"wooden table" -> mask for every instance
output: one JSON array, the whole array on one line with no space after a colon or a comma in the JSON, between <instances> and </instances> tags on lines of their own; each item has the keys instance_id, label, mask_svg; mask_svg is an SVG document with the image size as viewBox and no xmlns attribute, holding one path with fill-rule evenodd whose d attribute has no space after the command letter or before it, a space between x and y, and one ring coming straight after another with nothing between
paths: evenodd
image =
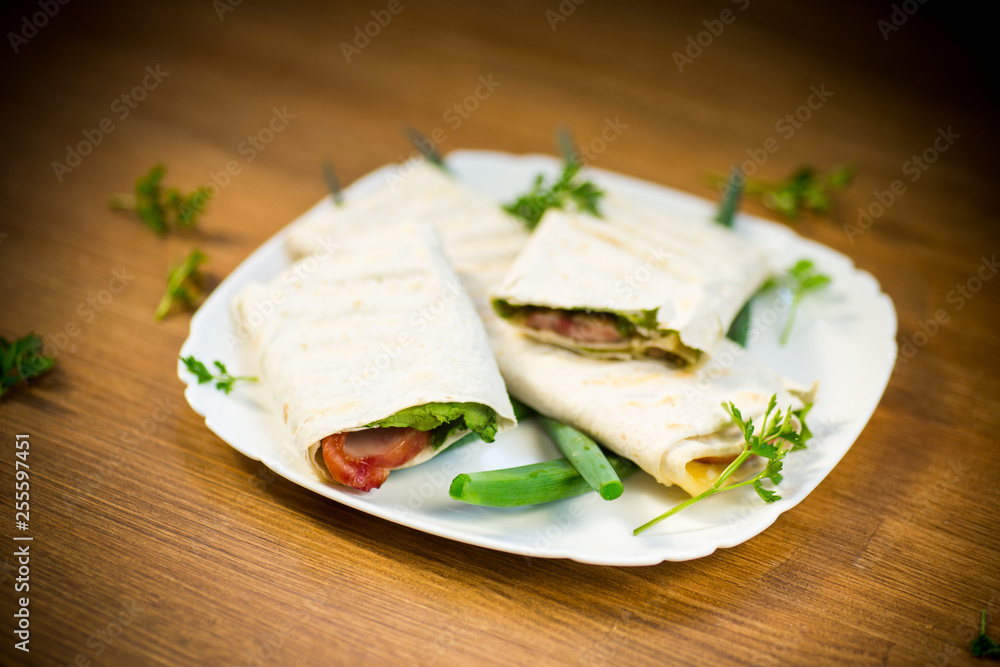
<instances>
[{"instance_id":1,"label":"wooden table","mask_svg":"<svg viewBox=\"0 0 1000 667\"><path fill-rule=\"evenodd\" d=\"M1000 535L997 528L1000 404L1000 279L995 280L997 104L967 21L936 15L933 3L894 17L889 3L833 3L804 12L785 0L697 3L517 2L495 8L440 0L322 3L205 2L67 4L46 18L36 2L18 3L6 12L3 81L0 235L0 335L11 338L36 330L57 354L56 370L0 403L4 528L1 663L35 665L490 664L966 664L980 609L991 609L991 634L1000 637ZM799 223L797 231L843 252L878 279L896 304L903 354L877 412L846 458L808 499L752 541L696 561L635 568L599 567L499 553L427 535L344 507L275 477L216 438L184 401L174 365L190 319L182 313L157 325L152 318L168 266L196 243L208 253L211 276L221 280L263 241L325 194L319 162L332 155L345 183L411 152L399 131L402 122L446 135L440 149L486 148L517 152L554 152L553 129L565 123L593 153L593 164L713 198L704 173L758 156L759 176L781 178L802 162L825 168L854 159L859 175L830 216ZM158 239L132 217L108 211L106 200L159 160L168 164L167 182L187 187L213 181L219 188L195 236ZM13 509L15 434L31 434L30 654L14 649L17 563ZM897 179L904 188L860 236L844 230L890 190ZM606 124L619 123L622 131L597 151ZM931 335L920 334L941 310L947 320ZM769 137L779 149L759 156ZM926 171L911 161L926 151Z\"/></svg>"}]
</instances>

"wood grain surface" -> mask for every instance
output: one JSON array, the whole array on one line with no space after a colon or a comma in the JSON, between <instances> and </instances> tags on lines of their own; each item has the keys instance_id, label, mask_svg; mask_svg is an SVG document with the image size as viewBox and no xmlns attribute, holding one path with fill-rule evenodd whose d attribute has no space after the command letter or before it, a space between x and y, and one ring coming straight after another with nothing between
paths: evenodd
<instances>
[{"instance_id":1,"label":"wood grain surface","mask_svg":"<svg viewBox=\"0 0 1000 667\"><path fill-rule=\"evenodd\" d=\"M57 355L56 370L0 402L2 520L0 663L35 665L555 664L954 665L975 663L968 650L982 608L991 611L990 632L1000 638L1000 455L1000 280L989 266L1000 249L996 200L996 71L987 68L981 16L915 2L894 20L892 3L819 3L809 8L784 0L696 3L615 3L606 0L492 3L370 0L332 3L203 0L166 3L17 2L4 9L0 181L0 335L10 339L36 330ZM446 135L440 147L554 153L553 128L567 124L581 145L595 147L592 164L714 199L704 175L756 154L770 137L780 147L759 166L758 176L781 178L803 162L825 168L853 159L859 175L829 217L802 221L797 231L843 252L878 279L898 308L901 358L878 410L845 459L808 499L748 543L690 562L621 569L515 556L437 538L354 511L276 477L214 436L184 401L174 365L190 316L152 321L169 265L197 244L209 255L208 272L219 281L269 237L324 195L320 161L331 155L344 183L411 153L399 130L403 123ZM187 188L214 180L220 185L196 235L157 238L133 217L107 210L108 197L160 160L168 165L167 182ZM16 650L14 524L14 437L28 432L31 441L30 654ZM898 178L906 187L860 236L844 232ZM400 11L348 60L342 46L390 6ZM781 121L808 102L814 87L830 94L790 135ZM267 127L277 109L288 123L258 150L243 142ZM55 167L82 141L88 154L67 172ZM624 126L612 142L591 144L609 121ZM912 158L925 152L935 160L914 176ZM957 137L941 152L935 138L950 130ZM219 175L231 161L239 171L225 182ZM679 68L674 53L696 54ZM770 215L751 202L744 210Z\"/></svg>"}]
</instances>

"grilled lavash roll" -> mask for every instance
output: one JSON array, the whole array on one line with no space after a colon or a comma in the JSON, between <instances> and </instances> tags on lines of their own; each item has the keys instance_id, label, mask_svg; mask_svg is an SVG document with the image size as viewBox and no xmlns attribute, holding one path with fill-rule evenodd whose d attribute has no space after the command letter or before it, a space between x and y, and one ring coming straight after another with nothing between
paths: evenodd
<instances>
[{"instance_id":1,"label":"grilled lavash roll","mask_svg":"<svg viewBox=\"0 0 1000 667\"><path fill-rule=\"evenodd\" d=\"M442 251L437 235L429 225L400 223L388 228L342 236L326 253L305 257L268 284L252 283L234 300L234 313L248 332L263 383L267 386L291 434L294 443L323 479L331 479L320 444L331 435L357 432L408 409L437 403L485 406L496 415L496 433L515 426L513 410L480 319ZM450 432L437 447L427 446L401 468L427 461L469 431L463 429ZM277 304L271 316L261 317L259 303Z\"/></svg>"},{"instance_id":2,"label":"grilled lavash roll","mask_svg":"<svg viewBox=\"0 0 1000 667\"><path fill-rule=\"evenodd\" d=\"M627 207L610 205L603 219L555 210L547 212L506 276L493 292L493 304L499 314L525 333L541 341L560 345L589 357L613 359L645 358L664 360L682 367L692 365L724 337L739 310L768 277L770 271L762 253L713 221L666 216L641 218L636 206Z\"/></svg>"},{"instance_id":3,"label":"grilled lavash roll","mask_svg":"<svg viewBox=\"0 0 1000 667\"><path fill-rule=\"evenodd\" d=\"M733 458L742 451L743 435L734 425L721 403L733 402L746 418L751 417L759 423L773 394L780 409L801 409L808 398L801 388L755 360L746 350L725 339L711 349L711 358L693 370L679 370L651 360L603 360L583 357L563 348L534 341L503 321L493 321L489 327L499 366L511 393L545 415L581 430L612 451L631 460L662 484L679 486L694 497L712 485Z\"/></svg>"}]
</instances>

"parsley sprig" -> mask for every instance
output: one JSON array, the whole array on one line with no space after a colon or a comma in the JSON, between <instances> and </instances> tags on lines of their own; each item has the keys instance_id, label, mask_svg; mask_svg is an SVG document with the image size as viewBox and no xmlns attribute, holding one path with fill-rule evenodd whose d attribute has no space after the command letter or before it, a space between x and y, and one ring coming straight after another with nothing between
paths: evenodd
<instances>
[{"instance_id":1,"label":"parsley sprig","mask_svg":"<svg viewBox=\"0 0 1000 667\"><path fill-rule=\"evenodd\" d=\"M590 213L596 217L601 217L598 205L604 193L591 181L578 181L576 178L582 167L578 162L566 162L560 175L551 185L546 185L544 174L538 175L529 191L510 204L504 205L504 209L513 215L522 219L529 230L534 230L545 212L552 208L565 210L572 207L579 211Z\"/></svg>"},{"instance_id":2,"label":"parsley sprig","mask_svg":"<svg viewBox=\"0 0 1000 667\"><path fill-rule=\"evenodd\" d=\"M193 308L201 294L204 277L200 270L199 266L207 261L207 256L196 247L181 263L172 267L168 273L167 288L154 314L156 320L160 321L170 313L176 303L187 308Z\"/></svg>"},{"instance_id":3,"label":"parsley sprig","mask_svg":"<svg viewBox=\"0 0 1000 667\"><path fill-rule=\"evenodd\" d=\"M986 657L991 658L1000 658L1000 644L999 644L986 635L986 610L981 610L981 632L973 641L971 645L971 651L974 656L978 658Z\"/></svg>"},{"instance_id":4,"label":"parsley sprig","mask_svg":"<svg viewBox=\"0 0 1000 667\"><path fill-rule=\"evenodd\" d=\"M170 229L181 230L194 228L210 197L209 190L202 186L184 195L178 188L163 188L162 180L166 170L164 164L157 164L148 172L137 179L134 186L134 194L114 194L109 201L109 206L113 209L134 210L143 222L159 235L166 235Z\"/></svg>"},{"instance_id":5,"label":"parsley sprig","mask_svg":"<svg viewBox=\"0 0 1000 667\"><path fill-rule=\"evenodd\" d=\"M0 397L19 384L27 384L28 380L35 378L49 371L53 368L55 361L54 357L45 355L43 351L43 338L32 332L19 339L9 341L0 336Z\"/></svg>"},{"instance_id":6,"label":"parsley sprig","mask_svg":"<svg viewBox=\"0 0 1000 667\"><path fill-rule=\"evenodd\" d=\"M827 175L807 166L797 167L787 179L780 181L770 181L748 178L739 172L738 178L746 196L758 199L763 205L790 220L799 220L806 212L826 216L832 207L835 195L845 190L850 184L856 172L856 167L849 163L834 167ZM732 174L727 181L720 172L712 172L709 176L710 182L724 191L731 192Z\"/></svg>"},{"instance_id":7,"label":"parsley sprig","mask_svg":"<svg viewBox=\"0 0 1000 667\"><path fill-rule=\"evenodd\" d=\"M789 408L784 412L777 408L777 396L773 395L763 418L761 429L757 433L752 418L744 420L740 412L732 402L721 404L744 437L743 450L727 467L711 487L702 493L682 503L635 529L632 534L637 535L651 527L699 501L720 492L747 486L752 486L760 497L767 503L775 502L781 498L777 493L764 487L762 482L767 478L776 486L784 479L781 473L784 458L789 452L804 449L811 435L805 421L806 415L813 405L807 402L804 408L794 411ZM759 456L768 460L763 470L746 480L726 485L730 478L752 456Z\"/></svg>"},{"instance_id":8,"label":"parsley sprig","mask_svg":"<svg viewBox=\"0 0 1000 667\"><path fill-rule=\"evenodd\" d=\"M559 144L564 157L564 164L562 172L556 180L550 184L546 184L544 174L538 174L530 190L513 202L503 206L504 210L522 220L529 231L534 230L546 211L553 208L564 210L571 209L588 213L596 217L602 217L599 208L600 199L606 194L591 181L578 179L583 166L573 145L571 137L565 131L559 134Z\"/></svg>"},{"instance_id":9,"label":"parsley sprig","mask_svg":"<svg viewBox=\"0 0 1000 667\"><path fill-rule=\"evenodd\" d=\"M257 381L259 378L252 376L233 376L229 374L225 366L222 362L217 360L212 363L219 372L219 375L213 374L204 363L198 360L192 355L186 358L180 357L188 371L197 377L199 384L215 381L215 388L222 391L226 394L229 394L237 381Z\"/></svg>"},{"instance_id":10,"label":"parsley sprig","mask_svg":"<svg viewBox=\"0 0 1000 667\"><path fill-rule=\"evenodd\" d=\"M749 179L746 184L746 194L758 198L768 208L790 220L799 220L806 211L824 216L828 213L832 205L834 195L845 190L855 176L856 168L851 164L843 164L832 169L828 175L807 166L797 168L785 181L771 182Z\"/></svg>"},{"instance_id":11,"label":"parsley sprig","mask_svg":"<svg viewBox=\"0 0 1000 667\"><path fill-rule=\"evenodd\" d=\"M790 336L798 309L802 299L809 294L829 284L833 279L829 276L818 272L813 262L806 259L801 259L783 275L776 279L769 280L761 289L761 291L771 288L786 289L790 292L792 300L787 320L780 339L780 344L784 347Z\"/></svg>"}]
</instances>

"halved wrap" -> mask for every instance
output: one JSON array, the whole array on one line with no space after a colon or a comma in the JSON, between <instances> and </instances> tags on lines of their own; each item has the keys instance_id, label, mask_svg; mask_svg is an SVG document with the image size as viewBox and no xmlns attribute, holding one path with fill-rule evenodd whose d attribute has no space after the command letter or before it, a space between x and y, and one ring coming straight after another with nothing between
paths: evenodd
<instances>
[{"instance_id":1,"label":"halved wrap","mask_svg":"<svg viewBox=\"0 0 1000 667\"><path fill-rule=\"evenodd\" d=\"M497 313L523 332L539 340L569 348L585 356L610 359L645 358L663 360L680 367L690 366L722 339L739 310L770 274L763 254L711 220L679 219L667 216L641 218L635 206L610 209L604 219L549 210L491 298Z\"/></svg>"},{"instance_id":2,"label":"halved wrap","mask_svg":"<svg viewBox=\"0 0 1000 667\"><path fill-rule=\"evenodd\" d=\"M531 340L503 322L494 321L490 329L498 363L511 394L548 416L579 429L618 454L633 461L664 485L677 485L693 496L709 488L742 450L743 437L721 405L733 401L746 417L752 417L758 424L772 395L777 394L779 408L802 409L804 395L795 384L757 362L746 350L724 339L712 347L710 360L693 370L673 369L659 362L636 360L610 361L583 357L565 349Z\"/></svg>"},{"instance_id":3,"label":"halved wrap","mask_svg":"<svg viewBox=\"0 0 1000 667\"><path fill-rule=\"evenodd\" d=\"M401 223L390 228L341 236L325 255L307 256L268 284L252 283L234 300L234 312L249 332L262 377L291 432L294 442L321 477L367 491L382 485L390 470L411 466L427 460L472 430L488 441L515 424L513 411L480 319L442 252L437 235L430 226Z\"/></svg>"}]
</instances>

